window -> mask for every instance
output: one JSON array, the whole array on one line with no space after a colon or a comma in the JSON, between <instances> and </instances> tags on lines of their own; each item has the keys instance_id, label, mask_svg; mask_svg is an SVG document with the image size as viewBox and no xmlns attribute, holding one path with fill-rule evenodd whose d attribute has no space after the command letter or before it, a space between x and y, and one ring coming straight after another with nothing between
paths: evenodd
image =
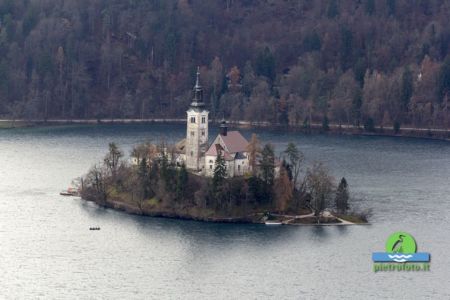
<instances>
[{"instance_id":1,"label":"window","mask_svg":"<svg viewBox=\"0 0 450 300\"><path fill-rule=\"evenodd\" d=\"M205 136L205 131L203 129L201 134L203 135L201 136Z\"/></svg>"},{"instance_id":2,"label":"window","mask_svg":"<svg viewBox=\"0 0 450 300\"><path fill-rule=\"evenodd\" d=\"M191 117L191 123L196 123L196 118L195 117Z\"/></svg>"},{"instance_id":3,"label":"window","mask_svg":"<svg viewBox=\"0 0 450 300\"><path fill-rule=\"evenodd\" d=\"M213 162L213 160L210 160L209 163L212 164Z\"/></svg>"},{"instance_id":4,"label":"window","mask_svg":"<svg viewBox=\"0 0 450 300\"><path fill-rule=\"evenodd\" d=\"M238 165L238 171L241 171L241 167L242 166Z\"/></svg>"},{"instance_id":5,"label":"window","mask_svg":"<svg viewBox=\"0 0 450 300\"><path fill-rule=\"evenodd\" d=\"M190 131L192 132L190 133L193 138L195 136L195 132L194 131Z\"/></svg>"},{"instance_id":6,"label":"window","mask_svg":"<svg viewBox=\"0 0 450 300\"><path fill-rule=\"evenodd\" d=\"M193 151L192 150L190 154L192 158L194 155Z\"/></svg>"},{"instance_id":7,"label":"window","mask_svg":"<svg viewBox=\"0 0 450 300\"><path fill-rule=\"evenodd\" d=\"M206 116L202 116L202 124L205 124L206 122Z\"/></svg>"},{"instance_id":8,"label":"window","mask_svg":"<svg viewBox=\"0 0 450 300\"><path fill-rule=\"evenodd\" d=\"M211 164L210 167L211 171L213 168L213 166Z\"/></svg>"}]
</instances>

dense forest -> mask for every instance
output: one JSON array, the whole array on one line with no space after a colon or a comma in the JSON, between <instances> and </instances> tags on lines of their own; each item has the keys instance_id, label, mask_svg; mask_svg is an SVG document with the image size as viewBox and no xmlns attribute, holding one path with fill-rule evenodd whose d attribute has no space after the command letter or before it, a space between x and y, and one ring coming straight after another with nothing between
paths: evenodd
<instances>
[{"instance_id":1,"label":"dense forest","mask_svg":"<svg viewBox=\"0 0 450 300\"><path fill-rule=\"evenodd\" d=\"M221 0L0 0L0 117L29 119L76 118L128 118L183 117L190 100L196 67L200 66L206 101L213 117L224 115L232 120L267 121L285 124L305 124L324 121L339 124L372 124L384 126L448 127L448 99L450 95L450 2L442 0Z\"/></svg>"}]
</instances>

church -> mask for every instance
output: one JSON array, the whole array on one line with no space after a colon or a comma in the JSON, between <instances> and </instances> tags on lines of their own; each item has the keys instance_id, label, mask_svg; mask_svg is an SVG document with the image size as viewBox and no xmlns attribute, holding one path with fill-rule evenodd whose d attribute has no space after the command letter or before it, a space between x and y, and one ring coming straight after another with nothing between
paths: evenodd
<instances>
[{"instance_id":1,"label":"church","mask_svg":"<svg viewBox=\"0 0 450 300\"><path fill-rule=\"evenodd\" d=\"M209 142L209 112L206 108L203 99L203 89L200 83L200 73L198 69L197 74L196 83L193 90L193 99L187 111L187 129L186 138L178 143L176 148L179 155L178 163L184 163L189 171L196 174L211 177L213 176L217 157L219 153L224 157L228 177L242 176L250 172L249 159L247 150L248 142L239 131L229 131L225 120L221 121L219 133L210 145Z\"/></svg>"}]
</instances>

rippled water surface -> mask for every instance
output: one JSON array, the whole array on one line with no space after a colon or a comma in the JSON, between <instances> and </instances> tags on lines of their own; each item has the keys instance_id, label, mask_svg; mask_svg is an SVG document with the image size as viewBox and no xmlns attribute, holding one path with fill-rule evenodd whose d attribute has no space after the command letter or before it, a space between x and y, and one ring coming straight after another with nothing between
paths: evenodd
<instances>
[{"instance_id":1,"label":"rippled water surface","mask_svg":"<svg viewBox=\"0 0 450 300\"><path fill-rule=\"evenodd\" d=\"M116 141L128 154L133 144L144 141L164 138L174 141L185 135L184 127L176 125L150 125L146 126L89 126L0 130L0 298L15 298L144 299L154 298L285 299L450 299L450 238L450 143L415 139L287 134L259 131L262 142L272 142L279 151L293 140L305 154L309 163L319 159L327 164L336 178L346 177L353 193L362 198L354 205L373 208L372 225L345 227L283 227L270 228L260 225L213 224L153 218L137 217L102 209L78 199L60 197L58 193L102 158L109 142ZM371 255L372 251L383 251L386 238L396 230L407 231L415 237L420 251L430 252L432 256L431 271L427 273L373 273ZM102 231L88 231L91 226L100 226ZM251 131L242 131L249 138Z\"/></svg>"}]
</instances>

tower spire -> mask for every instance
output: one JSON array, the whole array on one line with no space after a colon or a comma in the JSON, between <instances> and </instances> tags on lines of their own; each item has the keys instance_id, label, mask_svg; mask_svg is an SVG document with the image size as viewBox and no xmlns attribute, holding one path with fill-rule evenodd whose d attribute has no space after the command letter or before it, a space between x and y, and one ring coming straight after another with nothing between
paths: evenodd
<instances>
[{"instance_id":1,"label":"tower spire","mask_svg":"<svg viewBox=\"0 0 450 300\"><path fill-rule=\"evenodd\" d=\"M202 108L205 106L203 100L203 89L200 83L200 68L198 65L197 70L196 77L196 81L195 85L193 89L194 97L192 102L191 105L192 108Z\"/></svg>"},{"instance_id":2,"label":"tower spire","mask_svg":"<svg viewBox=\"0 0 450 300\"><path fill-rule=\"evenodd\" d=\"M197 89L201 88L200 83L200 68L198 65L197 69L196 78L196 82L195 89Z\"/></svg>"}]
</instances>

